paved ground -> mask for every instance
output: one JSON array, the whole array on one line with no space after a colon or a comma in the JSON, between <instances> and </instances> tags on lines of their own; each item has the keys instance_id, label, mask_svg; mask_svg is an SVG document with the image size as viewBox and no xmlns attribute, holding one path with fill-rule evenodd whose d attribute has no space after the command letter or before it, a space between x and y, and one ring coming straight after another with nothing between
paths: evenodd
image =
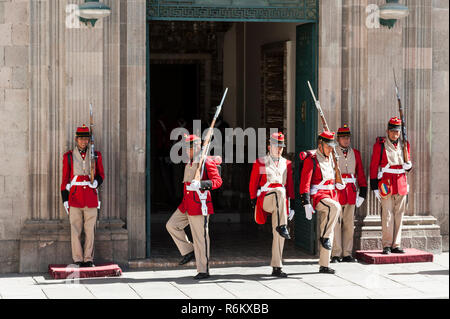
<instances>
[{"instance_id":1,"label":"paved ground","mask_svg":"<svg viewBox=\"0 0 450 319\"><path fill-rule=\"evenodd\" d=\"M449 253L434 256L434 263L421 263L374 265L355 263L340 263L333 267L338 271L335 275L318 274L317 259L304 258L298 259L286 259L284 269L290 276L285 279L276 279L269 276L271 268L267 266L239 267L214 267L211 271L212 276L210 280L195 282L192 277L197 273L191 265L183 269L145 271L141 270L125 271L121 277L72 280L54 280L46 274L29 275L9 274L0 276L0 298L8 298L91 299L95 298L106 299L116 298L121 299L210 299L214 298L225 299L276 299L283 298L306 299L328 299L341 298L364 299L397 298L401 299L426 298L449 298Z\"/></svg>"}]
</instances>

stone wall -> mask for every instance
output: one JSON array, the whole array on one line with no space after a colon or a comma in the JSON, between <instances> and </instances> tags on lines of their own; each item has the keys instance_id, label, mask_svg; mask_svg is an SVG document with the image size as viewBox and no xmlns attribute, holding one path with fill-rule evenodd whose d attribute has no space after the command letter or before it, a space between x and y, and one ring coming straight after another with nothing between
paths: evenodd
<instances>
[{"instance_id":1,"label":"stone wall","mask_svg":"<svg viewBox=\"0 0 450 319\"><path fill-rule=\"evenodd\" d=\"M29 0L0 0L0 117L1 121L0 128L0 174L0 273L19 271L19 238L21 229L29 213L29 168L28 163L29 151L28 147L29 139L29 110L28 106L30 81L29 80L30 18Z\"/></svg>"},{"instance_id":2,"label":"stone wall","mask_svg":"<svg viewBox=\"0 0 450 319\"><path fill-rule=\"evenodd\" d=\"M449 151L449 55L449 2L445 0L434 0L432 11L432 24L433 30L432 45L433 49L432 70L432 90L431 125L431 141L430 139L432 159L431 160L431 188L430 199L432 215L437 218L441 228L442 242L442 247L444 251L449 251Z\"/></svg>"},{"instance_id":3,"label":"stone wall","mask_svg":"<svg viewBox=\"0 0 450 319\"><path fill-rule=\"evenodd\" d=\"M446 103L435 100L437 109L432 103L432 74L433 66L441 62L441 69L446 67L448 77L448 61L442 60L449 48L442 47L441 51L433 55L432 39L435 34L448 38L448 25L445 33L445 24L440 24L438 30L435 23L432 24L432 1L409 0L405 3L410 9L410 16L398 21L392 29L382 26L374 26L367 23L369 14L366 10L370 4L382 5L385 1L353 0L331 3L325 0L321 2L320 17L320 37L319 90L324 112L330 116L330 126L334 129L343 124L349 124L353 132L353 146L361 151L365 172L369 173L370 159L375 138L386 134L386 124L390 117L398 115L398 108L394 90L393 69L395 69L401 97L406 110L405 114L414 165L414 169L408 176L411 189L408 201L409 205L405 218L402 244L406 247L414 247L437 252L441 251L440 225L446 229L445 221L448 216L448 207L445 203L445 194L448 194L448 167L433 165L432 150L435 131L430 128L432 110L436 110L436 120L440 111L442 115ZM380 206L370 191L367 201L357 211L356 248L381 248ZM433 174L441 174L442 184L436 192L436 205L430 200L431 188L434 184ZM433 15L443 14L435 7L443 4L434 2ZM443 93L448 98L448 92L445 88L445 84L440 83ZM448 141L448 131L439 136L444 140ZM435 77L445 77L445 73L441 73ZM434 218L436 214L440 216L439 221ZM447 187L443 186L447 177ZM442 162L448 162L445 158Z\"/></svg>"}]
</instances>

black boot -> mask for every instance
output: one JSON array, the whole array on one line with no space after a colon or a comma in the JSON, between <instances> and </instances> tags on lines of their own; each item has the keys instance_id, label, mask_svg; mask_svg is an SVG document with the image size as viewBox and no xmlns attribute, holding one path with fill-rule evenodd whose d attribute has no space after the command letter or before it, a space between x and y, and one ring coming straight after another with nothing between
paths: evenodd
<instances>
[{"instance_id":1,"label":"black boot","mask_svg":"<svg viewBox=\"0 0 450 319\"><path fill-rule=\"evenodd\" d=\"M319 273L335 274L335 270L332 270L334 269L328 267L320 266Z\"/></svg>"},{"instance_id":2,"label":"black boot","mask_svg":"<svg viewBox=\"0 0 450 319\"><path fill-rule=\"evenodd\" d=\"M276 226L276 230L280 235L280 236L284 237L286 239L291 239L291 238L287 229L286 225Z\"/></svg>"},{"instance_id":3,"label":"black boot","mask_svg":"<svg viewBox=\"0 0 450 319\"><path fill-rule=\"evenodd\" d=\"M340 257L334 256L332 257L330 262L333 263L341 262L341 261Z\"/></svg>"},{"instance_id":4,"label":"black boot","mask_svg":"<svg viewBox=\"0 0 450 319\"><path fill-rule=\"evenodd\" d=\"M287 274L282 271L281 268L282 267L273 267L272 277L273 276L274 276L282 278L286 278L287 276Z\"/></svg>"},{"instance_id":5,"label":"black boot","mask_svg":"<svg viewBox=\"0 0 450 319\"><path fill-rule=\"evenodd\" d=\"M95 267L94 263L91 261L87 261L89 262L84 262L82 265L82 267Z\"/></svg>"},{"instance_id":6,"label":"black boot","mask_svg":"<svg viewBox=\"0 0 450 319\"><path fill-rule=\"evenodd\" d=\"M384 247L383 250L382 254L389 255L391 252L391 247Z\"/></svg>"},{"instance_id":7,"label":"black boot","mask_svg":"<svg viewBox=\"0 0 450 319\"><path fill-rule=\"evenodd\" d=\"M356 259L349 255L350 256L347 256L343 257L342 262L356 262Z\"/></svg>"},{"instance_id":8,"label":"black boot","mask_svg":"<svg viewBox=\"0 0 450 319\"><path fill-rule=\"evenodd\" d=\"M206 279L210 277L209 273L198 273L194 278L194 279L199 280Z\"/></svg>"},{"instance_id":9,"label":"black boot","mask_svg":"<svg viewBox=\"0 0 450 319\"><path fill-rule=\"evenodd\" d=\"M195 258L195 256L194 252L191 252L189 253L182 257L184 258L179 262L179 265L183 265L189 262Z\"/></svg>"},{"instance_id":10,"label":"black boot","mask_svg":"<svg viewBox=\"0 0 450 319\"><path fill-rule=\"evenodd\" d=\"M322 245L325 249L330 250L332 249L332 244L329 238L325 238L321 237L320 240L320 241Z\"/></svg>"},{"instance_id":11,"label":"black boot","mask_svg":"<svg viewBox=\"0 0 450 319\"><path fill-rule=\"evenodd\" d=\"M399 247L394 247L396 248L392 248L391 251L392 253L403 254L405 253L405 251Z\"/></svg>"}]
</instances>

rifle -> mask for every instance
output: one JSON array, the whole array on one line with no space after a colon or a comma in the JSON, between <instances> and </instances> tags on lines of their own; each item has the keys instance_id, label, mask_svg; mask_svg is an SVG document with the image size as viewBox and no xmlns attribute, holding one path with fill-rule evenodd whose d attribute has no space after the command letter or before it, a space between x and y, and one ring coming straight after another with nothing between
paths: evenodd
<instances>
[{"instance_id":1,"label":"rifle","mask_svg":"<svg viewBox=\"0 0 450 319\"><path fill-rule=\"evenodd\" d=\"M93 126L94 128L93 116L92 103L90 103L90 127L91 139L90 166L90 180L92 184L94 182L96 166L96 157L95 152L94 141Z\"/></svg>"},{"instance_id":2,"label":"rifle","mask_svg":"<svg viewBox=\"0 0 450 319\"><path fill-rule=\"evenodd\" d=\"M403 149L403 157L405 162L409 162L410 160L408 152L406 126L404 114L400 96L397 84L395 72L394 68L393 67L394 80L395 88L398 104L400 116L402 123L401 127L402 131Z\"/></svg>"},{"instance_id":3,"label":"rifle","mask_svg":"<svg viewBox=\"0 0 450 319\"><path fill-rule=\"evenodd\" d=\"M335 147L333 147L332 157L334 162L334 167L336 179L336 183L337 183L344 185L346 184L343 181L342 175L338 164L338 160L339 156L338 155ZM310 83L311 82L307 81L309 88L315 103L315 105L318 111L322 121L323 127L325 131L330 131L321 107L320 103L316 98Z\"/></svg>"},{"instance_id":4,"label":"rifle","mask_svg":"<svg viewBox=\"0 0 450 319\"><path fill-rule=\"evenodd\" d=\"M215 123L222 109L223 104L227 95L228 89L227 87L226 89L221 102L219 106L217 106L216 112L202 147L202 152L200 158L199 165L195 174L194 179L200 181L200 180L203 175L206 158L208 154L210 146L210 142L212 137L213 129L215 125Z\"/></svg>"}]
</instances>

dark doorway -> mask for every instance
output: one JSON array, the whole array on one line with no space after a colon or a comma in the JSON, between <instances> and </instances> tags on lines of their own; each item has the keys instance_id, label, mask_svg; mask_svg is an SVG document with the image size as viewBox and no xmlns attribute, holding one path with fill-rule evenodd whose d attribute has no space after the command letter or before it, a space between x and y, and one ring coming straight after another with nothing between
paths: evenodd
<instances>
[{"instance_id":1,"label":"dark doorway","mask_svg":"<svg viewBox=\"0 0 450 319\"><path fill-rule=\"evenodd\" d=\"M152 213L173 211L173 203L182 201L182 188L183 164L175 164L170 161L170 149L176 141L170 140L170 132L177 127L185 127L190 133L193 119L199 118L199 68L197 64L173 64L151 63L150 68L151 72L150 76L151 106L152 148L151 157L152 173L151 177L152 191Z\"/></svg>"}]
</instances>

